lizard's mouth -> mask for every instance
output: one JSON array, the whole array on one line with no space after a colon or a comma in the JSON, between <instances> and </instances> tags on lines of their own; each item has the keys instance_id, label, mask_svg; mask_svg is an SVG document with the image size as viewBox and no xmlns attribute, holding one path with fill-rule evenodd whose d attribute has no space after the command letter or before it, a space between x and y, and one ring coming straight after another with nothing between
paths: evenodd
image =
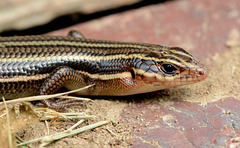
<instances>
[{"instance_id":1,"label":"lizard's mouth","mask_svg":"<svg viewBox=\"0 0 240 148\"><path fill-rule=\"evenodd\" d=\"M181 75L176 77L174 81L180 81L178 82L182 83L182 85L195 83L198 82L202 81L202 80L206 79L206 76L207 78L209 71L208 73L208 69L204 66L198 68L194 68L188 69L181 73Z\"/></svg>"}]
</instances>

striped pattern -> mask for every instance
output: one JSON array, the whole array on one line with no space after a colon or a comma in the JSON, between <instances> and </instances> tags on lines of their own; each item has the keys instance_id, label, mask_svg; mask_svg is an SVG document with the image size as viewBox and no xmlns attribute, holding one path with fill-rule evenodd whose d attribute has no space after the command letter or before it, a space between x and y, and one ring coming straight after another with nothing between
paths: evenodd
<instances>
[{"instance_id":1,"label":"striped pattern","mask_svg":"<svg viewBox=\"0 0 240 148\"><path fill-rule=\"evenodd\" d=\"M23 37L0 37L0 83L6 85L10 83L37 81L41 81L41 83L50 76L56 67L63 66L69 67L75 70L81 75L95 82L101 81L105 84L115 81L110 83L122 83L123 79L130 81L134 84L134 90L130 90L123 95L146 92L165 88L193 83L203 80L207 75L207 68L186 51L183 48L173 47L172 48L159 45L140 43L130 43L98 40L84 39L72 37L46 36L25 36ZM165 73L161 67L164 64L170 64L176 68L176 72L171 74ZM1 94L6 88L2 86ZM147 88L149 90L143 91L143 87ZM127 84L115 84L118 85L129 85ZM135 91L136 88L141 91ZM143 85L141 86L136 86L135 85ZM98 89L101 89L100 85Z\"/></svg>"}]
</instances>

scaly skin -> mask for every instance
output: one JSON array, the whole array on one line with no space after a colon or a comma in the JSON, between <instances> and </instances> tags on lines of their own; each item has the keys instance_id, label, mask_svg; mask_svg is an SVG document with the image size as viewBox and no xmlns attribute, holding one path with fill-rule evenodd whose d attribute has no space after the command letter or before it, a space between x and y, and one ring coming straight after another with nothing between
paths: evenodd
<instances>
[{"instance_id":1,"label":"scaly skin","mask_svg":"<svg viewBox=\"0 0 240 148\"><path fill-rule=\"evenodd\" d=\"M208 73L207 68L185 50L178 47L167 47L159 45L140 43L131 43L86 39L80 34L76 32L71 32L72 36L29 36L7 37L0 37L0 94L8 99L34 95L51 94L56 93L60 88L65 87L70 90L76 89L91 84L95 84L95 86L83 91L75 93L81 95L122 96L150 92L159 90L198 82L206 78ZM51 108L60 108L55 106L53 107L51 103L44 101L44 104Z\"/></svg>"}]
</instances>

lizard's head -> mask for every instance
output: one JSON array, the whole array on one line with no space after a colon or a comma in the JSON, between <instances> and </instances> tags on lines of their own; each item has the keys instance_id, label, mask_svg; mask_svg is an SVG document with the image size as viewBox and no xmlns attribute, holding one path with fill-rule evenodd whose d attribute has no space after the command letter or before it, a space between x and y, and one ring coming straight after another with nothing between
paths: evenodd
<instances>
[{"instance_id":1,"label":"lizard's head","mask_svg":"<svg viewBox=\"0 0 240 148\"><path fill-rule=\"evenodd\" d=\"M189 84L195 83L203 80L207 77L208 73L208 69L190 54L182 48L174 47L170 48L168 47L158 46L156 47L150 47L151 49L142 59L138 59L135 66L135 73L137 79L143 81L152 85L157 89L161 89Z\"/></svg>"}]
</instances>

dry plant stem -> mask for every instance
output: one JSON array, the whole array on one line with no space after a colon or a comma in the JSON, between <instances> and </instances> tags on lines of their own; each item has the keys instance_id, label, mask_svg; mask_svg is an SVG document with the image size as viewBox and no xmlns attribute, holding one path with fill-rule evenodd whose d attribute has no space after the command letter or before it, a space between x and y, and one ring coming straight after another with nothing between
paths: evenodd
<instances>
[{"instance_id":1,"label":"dry plant stem","mask_svg":"<svg viewBox=\"0 0 240 148\"><path fill-rule=\"evenodd\" d=\"M97 117L93 115L82 115L78 113L60 113L56 112L55 114L51 114L48 112L44 112L44 115L40 117L40 119L41 121L46 120L53 120L51 119L58 118L59 120L70 119L85 119L85 120L87 119Z\"/></svg>"},{"instance_id":2,"label":"dry plant stem","mask_svg":"<svg viewBox=\"0 0 240 148\"><path fill-rule=\"evenodd\" d=\"M50 109L44 108L35 108L34 110L40 118L40 121L52 120L56 118L57 119L63 120L70 119L83 119L85 120L90 118L94 118L97 116L91 115L86 115L82 113L60 113L56 111Z\"/></svg>"},{"instance_id":3,"label":"dry plant stem","mask_svg":"<svg viewBox=\"0 0 240 148\"><path fill-rule=\"evenodd\" d=\"M18 143L20 143L25 142L17 135L15 135L16 138ZM25 147L32 148L31 146L27 145L25 145Z\"/></svg>"},{"instance_id":4,"label":"dry plant stem","mask_svg":"<svg viewBox=\"0 0 240 148\"><path fill-rule=\"evenodd\" d=\"M90 130L95 128L109 123L109 121L102 121L89 125L86 126L75 130L68 131L68 130L66 131L51 135L39 138L24 142L25 143L17 144L17 146L20 146L25 145L32 142L36 142L42 140L42 145L40 146L45 146L56 140L58 140L65 137L74 135L85 131Z\"/></svg>"},{"instance_id":5,"label":"dry plant stem","mask_svg":"<svg viewBox=\"0 0 240 148\"><path fill-rule=\"evenodd\" d=\"M6 115L6 113L2 113L4 114L0 115L0 119L1 118Z\"/></svg>"},{"instance_id":6,"label":"dry plant stem","mask_svg":"<svg viewBox=\"0 0 240 148\"><path fill-rule=\"evenodd\" d=\"M70 128L66 130L69 131L70 131L77 127L77 126L81 124L86 120L82 119L79 121Z\"/></svg>"},{"instance_id":7,"label":"dry plant stem","mask_svg":"<svg viewBox=\"0 0 240 148\"><path fill-rule=\"evenodd\" d=\"M93 115L89 115L87 116L69 116L66 118L71 119L87 119L97 117ZM41 121L54 119L57 116L55 116L47 116L43 117L40 119ZM57 117L59 119L57 120L62 120L67 119L61 116L59 117Z\"/></svg>"},{"instance_id":8,"label":"dry plant stem","mask_svg":"<svg viewBox=\"0 0 240 148\"><path fill-rule=\"evenodd\" d=\"M69 131L65 131L61 133L54 135L56 136L51 136L47 137L42 140L42 145L45 146L55 141L56 140L58 140L65 137L74 135L85 131L90 130L103 125L109 123L109 121L102 121L95 123L81 128L74 130Z\"/></svg>"},{"instance_id":9,"label":"dry plant stem","mask_svg":"<svg viewBox=\"0 0 240 148\"><path fill-rule=\"evenodd\" d=\"M71 112L69 113L60 113L64 116L84 116L85 114L85 113Z\"/></svg>"},{"instance_id":10,"label":"dry plant stem","mask_svg":"<svg viewBox=\"0 0 240 148\"><path fill-rule=\"evenodd\" d=\"M8 108L4 97L2 97L3 102L6 110L7 121L8 133L9 147L12 148L13 148L12 139L12 137L10 129L10 122Z\"/></svg>"},{"instance_id":11,"label":"dry plant stem","mask_svg":"<svg viewBox=\"0 0 240 148\"><path fill-rule=\"evenodd\" d=\"M67 119L67 117L61 113L58 112L54 110L46 108L35 108L34 110L38 116L39 118L40 116L40 120L50 120L56 118L63 117L61 118Z\"/></svg>"},{"instance_id":12,"label":"dry plant stem","mask_svg":"<svg viewBox=\"0 0 240 148\"><path fill-rule=\"evenodd\" d=\"M45 122L47 130L47 135L51 134L50 133L48 122L45 120Z\"/></svg>"},{"instance_id":13,"label":"dry plant stem","mask_svg":"<svg viewBox=\"0 0 240 148\"><path fill-rule=\"evenodd\" d=\"M93 85L89 85L85 87L78 89L70 91L64 93L60 93L51 95L45 95L35 96L20 98L12 100L6 101L6 103L14 103L28 101L44 100L45 99L55 98L61 96L73 93L86 89L95 85L94 83ZM0 105L4 103L0 102Z\"/></svg>"},{"instance_id":14,"label":"dry plant stem","mask_svg":"<svg viewBox=\"0 0 240 148\"><path fill-rule=\"evenodd\" d=\"M78 97L72 96L60 96L56 98L65 99L75 99L81 101L93 101L91 99L87 98Z\"/></svg>"},{"instance_id":15,"label":"dry plant stem","mask_svg":"<svg viewBox=\"0 0 240 148\"><path fill-rule=\"evenodd\" d=\"M117 136L118 135L114 133L114 132L107 128L106 130L113 136Z\"/></svg>"},{"instance_id":16,"label":"dry plant stem","mask_svg":"<svg viewBox=\"0 0 240 148\"><path fill-rule=\"evenodd\" d=\"M87 119L97 117L93 115L87 115L85 116L69 116L66 118L71 119L85 119L86 120ZM58 119L63 119L61 117Z\"/></svg>"}]
</instances>

